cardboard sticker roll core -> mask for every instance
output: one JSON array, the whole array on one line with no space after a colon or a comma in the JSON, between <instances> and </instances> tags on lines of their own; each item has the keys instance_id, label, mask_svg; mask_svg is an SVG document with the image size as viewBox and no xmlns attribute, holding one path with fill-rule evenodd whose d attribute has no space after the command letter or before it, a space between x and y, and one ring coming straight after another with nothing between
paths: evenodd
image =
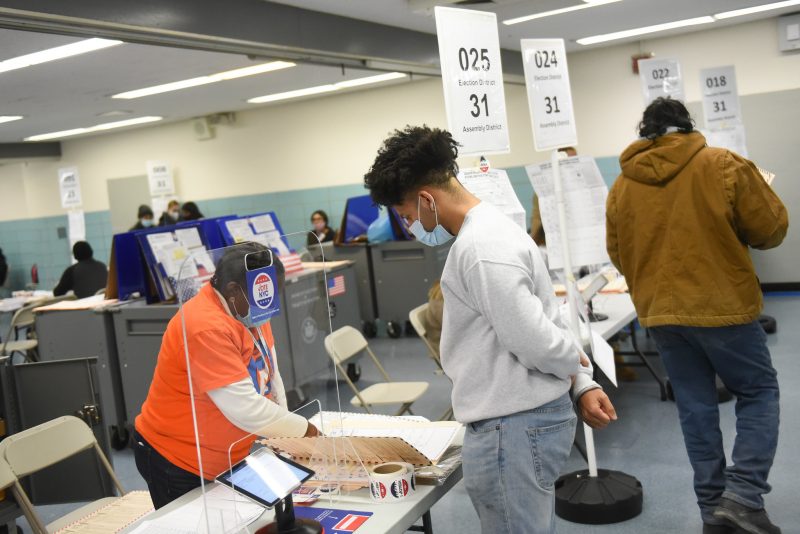
<instances>
[{"instance_id":1,"label":"cardboard sticker roll core","mask_svg":"<svg viewBox=\"0 0 800 534\"><path fill-rule=\"evenodd\" d=\"M369 469L370 491L372 499L377 502L397 502L403 500L415 492L416 486L416 482L414 472L414 468L411 464L400 462L391 462L389 463L380 464Z\"/></svg>"}]
</instances>

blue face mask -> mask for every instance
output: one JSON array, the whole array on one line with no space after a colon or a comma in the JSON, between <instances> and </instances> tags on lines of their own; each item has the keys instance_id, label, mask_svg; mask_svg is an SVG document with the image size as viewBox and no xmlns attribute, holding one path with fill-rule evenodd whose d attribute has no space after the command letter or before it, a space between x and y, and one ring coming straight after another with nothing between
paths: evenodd
<instances>
[{"instance_id":1,"label":"blue face mask","mask_svg":"<svg viewBox=\"0 0 800 534\"><path fill-rule=\"evenodd\" d=\"M154 223L153 219L146 219L144 218L140 220L140 221L143 227L148 228L148 227L152 227Z\"/></svg>"},{"instance_id":2,"label":"blue face mask","mask_svg":"<svg viewBox=\"0 0 800 534\"><path fill-rule=\"evenodd\" d=\"M252 306L248 306L248 311L246 315L240 315L236 307L235 300L231 301L231 306L234 317L248 329L257 328L269 322L270 318L269 317L256 321L253 320L252 315ZM240 290L245 298L247 298L240 286Z\"/></svg>"},{"instance_id":3,"label":"blue face mask","mask_svg":"<svg viewBox=\"0 0 800 534\"><path fill-rule=\"evenodd\" d=\"M436 219L436 225L432 231L426 231L420 220L420 209L421 197L418 197L418 218L409 228L418 241L428 246L434 247L444 244L455 237L439 224L438 217L438 213L434 199L433 206Z\"/></svg>"}]
</instances>

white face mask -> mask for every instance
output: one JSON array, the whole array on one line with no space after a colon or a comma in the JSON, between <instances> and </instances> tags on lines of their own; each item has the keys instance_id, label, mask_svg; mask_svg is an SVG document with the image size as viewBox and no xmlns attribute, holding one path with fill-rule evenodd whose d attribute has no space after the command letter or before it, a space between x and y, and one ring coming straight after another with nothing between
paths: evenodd
<instances>
[{"instance_id":1,"label":"white face mask","mask_svg":"<svg viewBox=\"0 0 800 534\"><path fill-rule=\"evenodd\" d=\"M438 212L435 203L433 199L433 206L436 219L436 225L432 231L426 231L420 220L420 213L421 197L418 197L418 218L408 229L412 232L419 242L432 247L441 245L449 241L455 237L439 224L438 217Z\"/></svg>"}]
</instances>

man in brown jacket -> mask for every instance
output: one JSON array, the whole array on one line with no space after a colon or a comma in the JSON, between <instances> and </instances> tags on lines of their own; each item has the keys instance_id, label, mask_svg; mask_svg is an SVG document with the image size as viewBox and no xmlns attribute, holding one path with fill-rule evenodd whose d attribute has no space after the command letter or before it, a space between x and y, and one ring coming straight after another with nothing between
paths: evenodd
<instances>
[{"instance_id":1,"label":"man in brown jacket","mask_svg":"<svg viewBox=\"0 0 800 534\"><path fill-rule=\"evenodd\" d=\"M639 127L641 139L628 146L620 158L622 173L613 186L607 201L607 249L612 262L626 277L641 325L648 327L661 355L674 391L686 447L694 472L694 485L706 533L721 532L780 533L765 513L763 495L771 490L767 480L777 446L779 419L779 388L763 331L756 319L762 308L762 296L748 248L768 249L780 245L788 228L787 210L751 162L728 150L708 147L703 136L693 129L693 122L682 102L660 98L648 106ZM731 466L727 466L719 424L715 375L719 375L726 387L736 395L737 433Z\"/></svg>"}]
</instances>

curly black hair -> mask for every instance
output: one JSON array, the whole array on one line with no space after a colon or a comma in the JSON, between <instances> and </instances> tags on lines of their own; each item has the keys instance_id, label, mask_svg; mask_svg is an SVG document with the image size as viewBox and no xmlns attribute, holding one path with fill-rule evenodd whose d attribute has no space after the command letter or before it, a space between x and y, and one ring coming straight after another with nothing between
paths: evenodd
<instances>
[{"instance_id":1,"label":"curly black hair","mask_svg":"<svg viewBox=\"0 0 800 534\"><path fill-rule=\"evenodd\" d=\"M684 133L688 133L692 131L694 127L694 121L690 116L689 112L682 102L668 97L659 97L649 104L644 112L642 121L638 125L639 133L640 137L651 139L665 134L668 127L677 127L680 132Z\"/></svg>"},{"instance_id":2,"label":"curly black hair","mask_svg":"<svg viewBox=\"0 0 800 534\"><path fill-rule=\"evenodd\" d=\"M395 130L389 138L385 140L370 170L364 177L364 182L374 202L381 205L392 206L402 203L410 192L424 186L446 186L451 178L458 173L457 158L459 145L448 131L436 128L413 126L408 125L402 130Z\"/></svg>"}]
</instances>

